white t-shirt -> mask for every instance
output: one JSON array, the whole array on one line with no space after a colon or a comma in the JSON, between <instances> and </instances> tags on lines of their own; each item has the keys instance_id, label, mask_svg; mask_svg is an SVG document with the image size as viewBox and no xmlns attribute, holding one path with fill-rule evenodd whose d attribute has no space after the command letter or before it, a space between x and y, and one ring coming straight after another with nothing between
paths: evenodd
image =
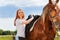
<instances>
[{"instance_id":1,"label":"white t-shirt","mask_svg":"<svg viewBox=\"0 0 60 40\"><path fill-rule=\"evenodd\" d=\"M22 24L22 19L16 19L16 24L17 34L16 35L20 37L24 37L25 39L25 24Z\"/></svg>"}]
</instances>

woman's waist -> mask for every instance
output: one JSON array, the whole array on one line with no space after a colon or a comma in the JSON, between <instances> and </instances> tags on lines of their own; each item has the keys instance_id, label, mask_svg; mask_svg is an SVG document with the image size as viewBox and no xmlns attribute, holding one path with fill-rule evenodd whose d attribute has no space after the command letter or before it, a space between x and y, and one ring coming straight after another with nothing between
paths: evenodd
<instances>
[{"instance_id":1,"label":"woman's waist","mask_svg":"<svg viewBox=\"0 0 60 40\"><path fill-rule=\"evenodd\" d=\"M25 34L18 34L17 32L17 36L20 37L24 37L25 39Z\"/></svg>"}]
</instances>

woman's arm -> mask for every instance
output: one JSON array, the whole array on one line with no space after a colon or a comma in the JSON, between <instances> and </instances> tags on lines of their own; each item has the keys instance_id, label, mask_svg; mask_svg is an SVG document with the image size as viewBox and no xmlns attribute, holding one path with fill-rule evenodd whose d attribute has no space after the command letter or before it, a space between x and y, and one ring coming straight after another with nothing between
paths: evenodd
<instances>
[{"instance_id":1,"label":"woman's arm","mask_svg":"<svg viewBox=\"0 0 60 40\"><path fill-rule=\"evenodd\" d=\"M32 16L33 17L27 20L23 20L22 23L23 24L28 24L35 18Z\"/></svg>"}]
</instances>

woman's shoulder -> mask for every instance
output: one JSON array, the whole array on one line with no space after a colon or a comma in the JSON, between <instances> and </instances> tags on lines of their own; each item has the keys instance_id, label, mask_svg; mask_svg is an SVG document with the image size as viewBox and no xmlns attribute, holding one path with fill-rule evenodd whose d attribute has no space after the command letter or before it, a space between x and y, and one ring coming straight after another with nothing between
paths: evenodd
<instances>
[{"instance_id":1,"label":"woman's shoulder","mask_svg":"<svg viewBox=\"0 0 60 40\"><path fill-rule=\"evenodd\" d=\"M16 19L16 21L23 21L20 19Z\"/></svg>"},{"instance_id":2,"label":"woman's shoulder","mask_svg":"<svg viewBox=\"0 0 60 40\"><path fill-rule=\"evenodd\" d=\"M26 19L16 19L16 21L24 21Z\"/></svg>"},{"instance_id":3,"label":"woman's shoulder","mask_svg":"<svg viewBox=\"0 0 60 40\"><path fill-rule=\"evenodd\" d=\"M22 20L20 19L16 19L16 21L18 20Z\"/></svg>"},{"instance_id":4,"label":"woman's shoulder","mask_svg":"<svg viewBox=\"0 0 60 40\"><path fill-rule=\"evenodd\" d=\"M20 19L16 19L16 23L22 23L22 20Z\"/></svg>"}]
</instances>

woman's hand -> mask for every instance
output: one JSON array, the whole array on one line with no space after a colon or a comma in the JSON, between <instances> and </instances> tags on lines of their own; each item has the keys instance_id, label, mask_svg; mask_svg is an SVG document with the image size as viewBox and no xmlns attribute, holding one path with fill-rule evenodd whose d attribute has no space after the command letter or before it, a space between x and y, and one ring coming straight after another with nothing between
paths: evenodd
<instances>
[{"instance_id":1,"label":"woman's hand","mask_svg":"<svg viewBox=\"0 0 60 40\"><path fill-rule=\"evenodd\" d=\"M25 24L29 24L34 18L32 14L31 17L31 18L27 20L23 20L22 23Z\"/></svg>"}]
</instances>

